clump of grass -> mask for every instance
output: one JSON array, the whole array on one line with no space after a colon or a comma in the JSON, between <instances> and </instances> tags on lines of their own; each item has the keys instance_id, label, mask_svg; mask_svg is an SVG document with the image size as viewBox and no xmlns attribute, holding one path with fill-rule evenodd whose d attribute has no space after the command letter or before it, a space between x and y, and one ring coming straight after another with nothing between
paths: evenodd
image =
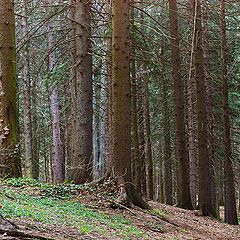
<instances>
[{"instance_id":1,"label":"clump of grass","mask_svg":"<svg viewBox=\"0 0 240 240\"><path fill-rule=\"evenodd\" d=\"M171 213L165 210L157 208L151 210L151 214L152 214L161 218L162 217L166 217L170 215Z\"/></svg>"},{"instance_id":2,"label":"clump of grass","mask_svg":"<svg viewBox=\"0 0 240 240\"><path fill-rule=\"evenodd\" d=\"M0 179L0 185L6 185L14 187L42 187L47 185L47 184L40 181L38 181L34 179L26 177L22 177L20 178L14 178Z\"/></svg>"},{"instance_id":3,"label":"clump of grass","mask_svg":"<svg viewBox=\"0 0 240 240\"><path fill-rule=\"evenodd\" d=\"M81 234L85 235L90 233L92 231L92 227L90 225L86 224L84 225L82 225L79 230L80 230Z\"/></svg>"},{"instance_id":4,"label":"clump of grass","mask_svg":"<svg viewBox=\"0 0 240 240\"><path fill-rule=\"evenodd\" d=\"M78 188L72 187L74 186L63 185L59 185L51 186L53 185L48 185L48 186L41 188L40 193L41 191L42 196L48 197L52 197L62 199L66 199L76 195L78 192Z\"/></svg>"},{"instance_id":5,"label":"clump of grass","mask_svg":"<svg viewBox=\"0 0 240 240\"><path fill-rule=\"evenodd\" d=\"M0 179L0 185L3 186L9 186L17 188L38 188L40 195L46 197L50 197L62 199L70 198L70 197L74 196L80 192L78 191L86 191L93 192L97 189L95 189L91 186L88 184L78 185L70 183L66 183L55 185L38 181L34 179L26 177L22 177L20 178L16 178Z\"/></svg>"}]
</instances>

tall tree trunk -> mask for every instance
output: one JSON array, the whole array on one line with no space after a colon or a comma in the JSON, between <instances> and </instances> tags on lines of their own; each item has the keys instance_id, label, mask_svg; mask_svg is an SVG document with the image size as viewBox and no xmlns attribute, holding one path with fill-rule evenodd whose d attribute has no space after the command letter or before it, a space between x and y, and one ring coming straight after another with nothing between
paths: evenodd
<instances>
[{"instance_id":1,"label":"tall tree trunk","mask_svg":"<svg viewBox=\"0 0 240 240\"><path fill-rule=\"evenodd\" d=\"M101 177L100 170L100 128L101 115L100 117L101 111L101 86L99 83L95 83L94 88L94 105L93 126L93 174L93 178L96 179L100 178ZM98 70L102 68L98 67L95 72L94 77L96 79L100 77L101 79L101 75ZM102 62L100 62L99 66L102 66Z\"/></svg>"},{"instance_id":2,"label":"tall tree trunk","mask_svg":"<svg viewBox=\"0 0 240 240\"><path fill-rule=\"evenodd\" d=\"M112 87L111 89L112 83L112 35L109 30L111 27L112 7L112 0L108 0L107 7L106 9L108 14L107 15L106 21L108 21L107 31L108 33L106 40L106 53L107 51L106 60L106 64L107 64L106 68L107 76L105 82L106 80L106 86L107 92L106 96L107 104L105 114L105 143L104 145L106 157L104 165L104 173L107 173L109 170L109 164L111 160L111 148L110 150L111 144L111 118L112 114L111 107L111 99L112 93L111 95Z\"/></svg>"},{"instance_id":3,"label":"tall tree trunk","mask_svg":"<svg viewBox=\"0 0 240 240\"><path fill-rule=\"evenodd\" d=\"M69 108L70 115L68 119L69 121L68 125L66 130L68 135L67 140L69 141L68 145L69 149L68 157L69 155L69 157L65 164L66 164L66 179L70 180L72 172L71 168L72 164L72 151L73 153L72 144L72 135L75 133L72 133L74 120L76 117L76 109L75 111L76 100L73 94L75 90L76 82L76 75L77 77L76 70L76 40L75 15L75 9L76 7L75 0L71 0L70 17L71 28L70 35L72 39L70 43L71 54L72 66L70 72L70 96L71 100L70 109Z\"/></svg>"},{"instance_id":4,"label":"tall tree trunk","mask_svg":"<svg viewBox=\"0 0 240 240\"><path fill-rule=\"evenodd\" d=\"M238 211L240 211L240 182L238 182Z\"/></svg>"},{"instance_id":5,"label":"tall tree trunk","mask_svg":"<svg viewBox=\"0 0 240 240\"><path fill-rule=\"evenodd\" d=\"M192 36L192 45L190 57L189 72L188 78L187 81L187 118L188 140L188 153L190 168L190 188L191 200L194 210L197 206L197 164L196 154L195 133L195 128L194 124L195 120L194 107L194 94L193 96L194 90L192 73L193 71L193 65L194 43L194 33ZM194 6L190 8L190 16L194 15ZM190 0L188 5L192 6L194 1Z\"/></svg>"},{"instance_id":6,"label":"tall tree trunk","mask_svg":"<svg viewBox=\"0 0 240 240\"><path fill-rule=\"evenodd\" d=\"M107 48L107 55L106 59L107 65L107 79L106 77L107 93L106 97L107 99L107 108L105 112L105 149L106 157L104 166L104 170L105 174L107 172L109 168L109 164L111 160L111 151L110 147L111 137L111 116L112 118L111 109L111 91L112 74L111 70L112 54L112 40L110 36L109 36L106 42Z\"/></svg>"},{"instance_id":7,"label":"tall tree trunk","mask_svg":"<svg viewBox=\"0 0 240 240\"><path fill-rule=\"evenodd\" d=\"M93 146L92 142L93 138L92 126L93 118L93 105L92 72L92 63L90 39L91 29L90 25L91 19L90 13L91 9L89 0L82 0L80 1L72 0L72 6L75 11L73 15L74 16L73 25L76 34L75 39L76 49L74 49L75 53L75 60L73 68L76 75L75 77L75 84L72 84L71 94L72 92L72 115L71 148L71 168L70 179L77 183L83 183L91 180L92 162Z\"/></svg>"},{"instance_id":8,"label":"tall tree trunk","mask_svg":"<svg viewBox=\"0 0 240 240\"><path fill-rule=\"evenodd\" d=\"M145 66L143 66L143 72L144 92L144 96L143 94L144 100L144 119L145 139L145 147L146 167L146 176L147 194L147 198L151 200L152 200L154 195L153 178L153 163L152 152L151 133L150 119L149 104L149 96L148 77L147 70Z\"/></svg>"},{"instance_id":9,"label":"tall tree trunk","mask_svg":"<svg viewBox=\"0 0 240 240\"><path fill-rule=\"evenodd\" d=\"M143 83L141 78L140 75L139 75L137 83L138 83L138 94L139 92L138 99L138 111L139 115L138 119L139 133L140 154L141 170L141 191L145 197L147 195L146 176L146 164L145 149L145 145L144 126L144 115L143 96Z\"/></svg>"},{"instance_id":10,"label":"tall tree trunk","mask_svg":"<svg viewBox=\"0 0 240 240\"><path fill-rule=\"evenodd\" d=\"M171 143L170 121L170 114L168 100L168 80L166 74L166 67L165 60L166 56L165 51L165 44L162 44L161 54L162 74L162 91L163 113L163 124L164 146L164 154L163 160L164 168L164 193L166 205L167 204L173 205L172 180L172 174Z\"/></svg>"},{"instance_id":11,"label":"tall tree trunk","mask_svg":"<svg viewBox=\"0 0 240 240\"><path fill-rule=\"evenodd\" d=\"M42 117L39 117L38 112L38 106L41 106L41 100L39 101L37 93L38 93L37 89L41 89L41 84L42 83L38 82L37 78L33 78L32 81L31 91L32 119L32 139L33 159L34 162L33 167L33 176L35 179L39 179L40 169L39 163L40 147L40 142L42 130L41 132L39 128L39 122L43 121ZM35 57L34 56L34 52L29 51L30 57L30 59Z\"/></svg>"},{"instance_id":12,"label":"tall tree trunk","mask_svg":"<svg viewBox=\"0 0 240 240\"><path fill-rule=\"evenodd\" d=\"M131 110L130 77L130 44L129 27L130 23L129 18L129 0L123 1L115 0L112 4L112 49L112 92L111 96L112 104L112 115L111 138L111 155L110 170L113 177L116 177L120 187L120 199L127 204L131 204L146 208L148 206L137 193L132 182L131 175Z\"/></svg>"},{"instance_id":13,"label":"tall tree trunk","mask_svg":"<svg viewBox=\"0 0 240 240\"><path fill-rule=\"evenodd\" d=\"M134 165L135 169L134 170L134 182L137 193L141 193L141 184L142 164L140 155L139 140L139 136L138 117L137 96L138 93L137 90L136 67L135 55L135 51L134 46L132 46L131 50L132 52L131 69L132 77L131 75L132 81L132 86L131 90L132 90L131 94L132 108L131 115L132 113L132 131L133 136L132 137L133 141L133 145L134 153L133 151ZM134 19L134 12L132 9L132 19Z\"/></svg>"},{"instance_id":14,"label":"tall tree trunk","mask_svg":"<svg viewBox=\"0 0 240 240\"><path fill-rule=\"evenodd\" d=\"M215 166L214 139L214 125L213 118L214 120L212 104L213 102L213 88L211 80L210 66L209 41L208 18L208 4L209 3L205 2L203 4L204 8L203 13L203 43L204 41L203 48L204 55L205 71L205 77L206 99L206 103L207 119L208 149L209 161L210 181L211 195L212 205L215 210L217 214L218 217L219 215L217 209L216 188Z\"/></svg>"},{"instance_id":15,"label":"tall tree trunk","mask_svg":"<svg viewBox=\"0 0 240 240\"><path fill-rule=\"evenodd\" d=\"M48 148L46 143L46 139L44 138L43 137L43 141L42 143L43 147L43 151L44 165L44 175L45 179L44 177L45 182L48 182L46 183L50 182L50 170L49 172L50 168L50 163L48 155Z\"/></svg>"},{"instance_id":16,"label":"tall tree trunk","mask_svg":"<svg viewBox=\"0 0 240 240\"><path fill-rule=\"evenodd\" d=\"M26 43L23 50L23 76L24 90L23 88L24 94L24 122L25 144L25 165L26 169L25 170L28 177L36 178L38 176L35 176L34 171L34 162L35 164L33 157L32 130L31 111L31 93L30 74L29 63L30 65L29 56L29 43L27 42L28 38L28 24L27 17L28 19L27 10L27 2L25 1L24 0L23 7L22 28L23 38Z\"/></svg>"},{"instance_id":17,"label":"tall tree trunk","mask_svg":"<svg viewBox=\"0 0 240 240\"><path fill-rule=\"evenodd\" d=\"M19 177L22 175L21 170L21 164L19 156L18 125L17 107L16 86L16 55L15 32L15 28L14 9L13 2L8 0L0 0L0 41L1 45L0 56L0 166L1 164L0 173L1 177Z\"/></svg>"},{"instance_id":18,"label":"tall tree trunk","mask_svg":"<svg viewBox=\"0 0 240 240\"><path fill-rule=\"evenodd\" d=\"M188 108L187 112L188 120L187 125L188 123L188 151L190 167L190 185L191 201L194 209L196 208L197 202L197 166L196 151L195 146L196 148L195 139L194 116L193 101L193 89L192 78L191 73L188 79L187 96L188 94L187 100L188 104ZM192 63L190 67L190 72L193 72L192 71Z\"/></svg>"},{"instance_id":19,"label":"tall tree trunk","mask_svg":"<svg viewBox=\"0 0 240 240\"><path fill-rule=\"evenodd\" d=\"M105 142L106 138L105 139L106 134L105 129L106 131L106 124L105 122L107 118L106 115L106 107L105 109L101 107L100 107L99 112L100 112L101 117L100 117L99 136L99 177L102 178L106 171L106 146ZM107 97L106 90L104 86L107 86L106 78L103 76L101 76L101 80L100 84L104 87L101 87L100 94L100 106L101 106L102 102L107 103Z\"/></svg>"},{"instance_id":20,"label":"tall tree trunk","mask_svg":"<svg viewBox=\"0 0 240 240\"><path fill-rule=\"evenodd\" d=\"M33 158L33 178L35 179L39 179L39 170L40 172L39 165L39 147L40 143L39 138L39 130L37 124L37 102L36 79L34 79L32 85L32 125L32 140Z\"/></svg>"},{"instance_id":21,"label":"tall tree trunk","mask_svg":"<svg viewBox=\"0 0 240 240\"><path fill-rule=\"evenodd\" d=\"M185 130L184 107L184 82L181 76L181 64L179 44L178 21L177 7L176 0L169 0L169 8L170 24L171 42L173 63L173 67L174 93L174 99L176 123L176 139L177 157L179 164L179 201L178 205L183 208L192 209L191 197L190 195L189 162L187 156L185 136Z\"/></svg>"},{"instance_id":22,"label":"tall tree trunk","mask_svg":"<svg viewBox=\"0 0 240 240\"><path fill-rule=\"evenodd\" d=\"M56 60L55 53L52 48L53 48L54 44L53 37L53 24L50 20L47 25L48 33L48 48L50 52L49 55L49 67L50 75L52 79L52 85L50 91L50 106L52 121L52 128L53 150L53 182L55 183L59 183L64 181L64 165L62 151L61 131L60 126L60 111L57 85L53 76L55 68L56 68ZM46 0L47 5L49 6L53 5L51 0Z\"/></svg>"},{"instance_id":23,"label":"tall tree trunk","mask_svg":"<svg viewBox=\"0 0 240 240\"><path fill-rule=\"evenodd\" d=\"M160 203L164 203L166 202L165 200L165 196L164 192L165 194L164 183L163 169L163 165L164 163L162 157L160 160L160 161L159 178L159 196L160 194L159 199Z\"/></svg>"},{"instance_id":24,"label":"tall tree trunk","mask_svg":"<svg viewBox=\"0 0 240 240\"><path fill-rule=\"evenodd\" d=\"M144 95L145 93L144 77L142 77L141 73L140 73L142 69L142 64L140 61L137 65L137 69L141 70L137 74L137 81L138 89L137 87L138 97L138 118L139 134L140 154L141 174L141 185L142 191L141 191L144 196L147 197L147 171L146 166L147 164L146 147L145 124L145 107L144 103L145 99L146 99ZM139 9L138 14L140 18L140 23L144 25L144 2L139 2L138 4L136 2L135 6L138 5Z\"/></svg>"},{"instance_id":25,"label":"tall tree trunk","mask_svg":"<svg viewBox=\"0 0 240 240\"><path fill-rule=\"evenodd\" d=\"M212 204L211 193L210 181L209 160L207 148L207 122L206 101L206 97L204 77L204 60L202 44L202 23L201 16L202 18L201 7L201 0L193 0L193 5L195 10L194 23L194 49L195 71L195 82L196 86L197 106L198 135L198 150L199 172L199 205L200 213L205 216L211 216L216 217L216 213L214 208Z\"/></svg>"},{"instance_id":26,"label":"tall tree trunk","mask_svg":"<svg viewBox=\"0 0 240 240\"><path fill-rule=\"evenodd\" d=\"M231 150L230 127L229 113L228 96L228 87L227 64L227 43L226 32L225 9L225 0L221 0L220 4L221 14L220 23L221 21L221 65L222 75L221 73L223 88L223 109L224 131L224 164L225 186L225 200L224 217L225 217L224 221L230 224L238 224L237 212L236 207L235 189L234 182L234 176L233 165L231 157Z\"/></svg>"}]
</instances>

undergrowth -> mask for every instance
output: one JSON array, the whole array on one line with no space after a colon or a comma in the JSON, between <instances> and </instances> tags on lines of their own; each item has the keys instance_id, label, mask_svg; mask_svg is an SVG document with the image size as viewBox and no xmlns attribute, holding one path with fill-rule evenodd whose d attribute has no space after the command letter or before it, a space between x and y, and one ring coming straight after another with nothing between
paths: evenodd
<instances>
[{"instance_id":1,"label":"undergrowth","mask_svg":"<svg viewBox=\"0 0 240 240\"><path fill-rule=\"evenodd\" d=\"M83 205L79 200L80 194L96 192L100 187L88 184L79 186L69 183L58 185L53 185L27 178L21 178L17 179L11 178L12 179L0 179L0 204L2 205L1 212L2 216L9 219L15 219L19 218L24 219L29 219L47 224L62 226L70 226L77 229L82 234L89 234L93 232L97 232L105 236L109 236L110 233L118 237L125 239L130 239L133 237L143 239L145 238L145 233L136 227L128 220L119 214L110 214L103 212L96 208L94 209ZM109 194L109 197L113 197L114 193L108 193L106 191L105 195Z\"/></svg>"},{"instance_id":2,"label":"undergrowth","mask_svg":"<svg viewBox=\"0 0 240 240\"><path fill-rule=\"evenodd\" d=\"M171 213L163 209L159 209L155 208L156 209L152 209L151 212L152 214L161 218L163 218L167 217L171 215Z\"/></svg>"}]
</instances>

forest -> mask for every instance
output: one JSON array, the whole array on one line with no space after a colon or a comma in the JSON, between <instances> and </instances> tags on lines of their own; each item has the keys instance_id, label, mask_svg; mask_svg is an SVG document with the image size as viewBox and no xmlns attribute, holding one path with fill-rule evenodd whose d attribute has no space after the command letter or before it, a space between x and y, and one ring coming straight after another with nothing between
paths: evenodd
<instances>
[{"instance_id":1,"label":"forest","mask_svg":"<svg viewBox=\"0 0 240 240\"><path fill-rule=\"evenodd\" d=\"M240 4L239 0L61 0L0 0L0 223L0 239L181 239L240 239L239 221L240 217Z\"/></svg>"}]
</instances>

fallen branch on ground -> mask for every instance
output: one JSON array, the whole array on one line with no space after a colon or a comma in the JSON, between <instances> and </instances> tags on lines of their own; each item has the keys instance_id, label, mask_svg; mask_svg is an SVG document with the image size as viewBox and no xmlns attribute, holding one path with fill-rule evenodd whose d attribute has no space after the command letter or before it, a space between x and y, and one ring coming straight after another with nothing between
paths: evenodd
<instances>
[{"instance_id":1,"label":"fallen branch on ground","mask_svg":"<svg viewBox=\"0 0 240 240\"><path fill-rule=\"evenodd\" d=\"M54 239L42 236L32 233L27 233L22 231L11 229L6 229L0 228L0 234L6 234L7 236L16 237L20 237L24 239L26 238L30 238L30 239L32 238L40 240L52 240Z\"/></svg>"}]
</instances>

